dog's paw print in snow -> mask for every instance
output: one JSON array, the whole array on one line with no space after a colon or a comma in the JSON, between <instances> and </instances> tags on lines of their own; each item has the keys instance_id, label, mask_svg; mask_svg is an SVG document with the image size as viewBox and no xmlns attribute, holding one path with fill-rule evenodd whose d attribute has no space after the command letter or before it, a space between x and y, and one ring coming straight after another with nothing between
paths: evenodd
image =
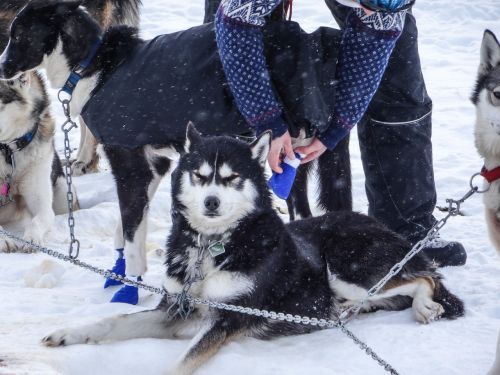
<instances>
[{"instance_id":1,"label":"dog's paw print in snow","mask_svg":"<svg viewBox=\"0 0 500 375\"><path fill-rule=\"evenodd\" d=\"M59 264L53 261L49 260L45 260L27 272L24 277L25 283L27 287L36 288L52 288L56 286L62 277L65 272L65 268Z\"/></svg>"}]
</instances>

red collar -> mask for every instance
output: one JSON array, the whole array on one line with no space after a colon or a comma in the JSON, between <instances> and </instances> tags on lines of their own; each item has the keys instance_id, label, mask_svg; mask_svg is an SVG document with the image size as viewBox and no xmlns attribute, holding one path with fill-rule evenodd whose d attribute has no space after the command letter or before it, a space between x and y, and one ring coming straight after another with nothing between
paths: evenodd
<instances>
[{"instance_id":1,"label":"red collar","mask_svg":"<svg viewBox=\"0 0 500 375\"><path fill-rule=\"evenodd\" d=\"M489 182L487 183L491 183L496 180L500 179L500 167L498 167L492 170L487 170L485 166L483 166L483 167L480 174Z\"/></svg>"}]
</instances>

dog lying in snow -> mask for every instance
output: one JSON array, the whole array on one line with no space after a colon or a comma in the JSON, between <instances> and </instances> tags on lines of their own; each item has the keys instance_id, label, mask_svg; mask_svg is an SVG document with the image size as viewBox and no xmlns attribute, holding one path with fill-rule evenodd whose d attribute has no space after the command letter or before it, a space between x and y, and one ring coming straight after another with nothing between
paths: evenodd
<instances>
[{"instance_id":1,"label":"dog lying in snow","mask_svg":"<svg viewBox=\"0 0 500 375\"><path fill-rule=\"evenodd\" d=\"M411 247L407 242L367 216L346 211L284 224L273 209L263 170L272 138L266 132L251 145L226 137L203 137L190 125L187 132L186 154L182 156L172 178L173 226L167 242L166 279L163 286L170 293L180 293L186 282L192 282L189 292L192 296L242 306L311 317L334 318L343 307L351 306L366 297L368 289L386 274L395 263L401 260ZM195 336L171 374L190 374L216 353L225 342L245 336L267 339L280 336L308 333L318 329L313 326L299 325L199 306L186 318L173 314L179 306L170 307L175 301L166 295L155 310L113 317L80 328L59 330L44 338L43 343L49 347L147 337L173 338L184 328L201 324L203 328ZM440 318L452 319L464 315L463 302L448 291L425 255L416 255L379 294L369 298L363 311L382 309L397 310L411 307L417 321L427 323Z\"/></svg>"}]
</instances>

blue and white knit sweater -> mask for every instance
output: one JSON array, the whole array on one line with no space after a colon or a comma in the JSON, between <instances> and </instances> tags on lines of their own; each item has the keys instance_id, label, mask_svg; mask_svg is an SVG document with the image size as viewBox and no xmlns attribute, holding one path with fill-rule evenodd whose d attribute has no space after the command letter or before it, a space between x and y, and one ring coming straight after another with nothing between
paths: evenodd
<instances>
[{"instance_id":1,"label":"blue and white knit sweater","mask_svg":"<svg viewBox=\"0 0 500 375\"><path fill-rule=\"evenodd\" d=\"M265 18L280 4L282 0L223 0L216 17L216 34L219 51L225 73L238 107L241 113L258 134L270 129L274 138L281 136L287 131L287 125L283 117L283 113L272 89L263 51L264 49L261 27L265 24ZM343 32L337 72L337 86L334 111L329 126L318 137L325 146L332 150L343 139L362 117L378 87L395 44L404 26L405 11L393 14L374 13L369 16L360 8L354 8L348 17Z\"/></svg>"}]
</instances>

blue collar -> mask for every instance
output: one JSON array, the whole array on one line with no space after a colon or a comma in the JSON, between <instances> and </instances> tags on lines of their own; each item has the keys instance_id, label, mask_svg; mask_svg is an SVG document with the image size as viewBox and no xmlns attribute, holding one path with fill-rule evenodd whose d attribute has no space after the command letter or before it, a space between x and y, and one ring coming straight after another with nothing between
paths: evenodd
<instances>
[{"instance_id":1,"label":"blue collar","mask_svg":"<svg viewBox=\"0 0 500 375\"><path fill-rule=\"evenodd\" d=\"M92 45L88 54L85 59L79 62L72 70L69 76L61 90L71 96L78 83L82 77L85 71L89 66L94 58L99 48L102 44L102 39L99 35Z\"/></svg>"},{"instance_id":2,"label":"blue collar","mask_svg":"<svg viewBox=\"0 0 500 375\"><path fill-rule=\"evenodd\" d=\"M29 145L34 138L37 132L38 128L38 123L36 123L33 129L22 136L8 143L0 143L0 151L3 155L7 164L13 165L13 153L20 151Z\"/></svg>"}]
</instances>

